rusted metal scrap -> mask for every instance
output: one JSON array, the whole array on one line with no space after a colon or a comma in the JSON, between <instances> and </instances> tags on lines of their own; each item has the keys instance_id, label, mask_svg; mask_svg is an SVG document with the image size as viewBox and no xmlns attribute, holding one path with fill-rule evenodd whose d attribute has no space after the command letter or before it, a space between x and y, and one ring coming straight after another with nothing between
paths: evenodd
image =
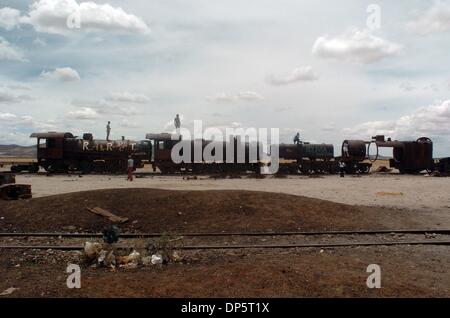
<instances>
[{"instance_id":1,"label":"rusted metal scrap","mask_svg":"<svg viewBox=\"0 0 450 318\"><path fill-rule=\"evenodd\" d=\"M14 184L16 183L15 176L14 174L5 172L1 172L3 173L0 173L0 186L6 184Z\"/></svg>"},{"instance_id":2,"label":"rusted metal scrap","mask_svg":"<svg viewBox=\"0 0 450 318\"><path fill-rule=\"evenodd\" d=\"M27 199L32 198L31 185L20 184L16 184L15 175L11 173L0 173L0 199L6 200L10 200Z\"/></svg>"}]
</instances>

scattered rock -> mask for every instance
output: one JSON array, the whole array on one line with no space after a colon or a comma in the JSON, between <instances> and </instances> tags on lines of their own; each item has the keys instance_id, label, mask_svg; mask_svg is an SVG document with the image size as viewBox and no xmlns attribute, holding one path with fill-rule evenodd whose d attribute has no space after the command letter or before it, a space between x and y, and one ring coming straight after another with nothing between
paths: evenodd
<instances>
[{"instance_id":1,"label":"scattered rock","mask_svg":"<svg viewBox=\"0 0 450 318\"><path fill-rule=\"evenodd\" d=\"M119 267L126 269L134 269L138 267L138 263L134 262L131 262L131 263L120 265Z\"/></svg>"},{"instance_id":2,"label":"scattered rock","mask_svg":"<svg viewBox=\"0 0 450 318\"><path fill-rule=\"evenodd\" d=\"M132 250L134 251L130 254L126 256L117 256L116 259L117 264L122 265L128 264L130 263L134 263L138 264L141 257L140 253L136 252L138 251Z\"/></svg>"},{"instance_id":3,"label":"scattered rock","mask_svg":"<svg viewBox=\"0 0 450 318\"><path fill-rule=\"evenodd\" d=\"M97 259L102 249L102 248L101 244L96 242L94 243L90 242L86 242L84 246L84 254L87 260L90 261Z\"/></svg>"},{"instance_id":4,"label":"scattered rock","mask_svg":"<svg viewBox=\"0 0 450 318\"><path fill-rule=\"evenodd\" d=\"M151 263L154 265L161 264L163 263L163 259L161 255L161 254L157 253L159 254L155 254L151 256Z\"/></svg>"},{"instance_id":5,"label":"scattered rock","mask_svg":"<svg viewBox=\"0 0 450 318\"><path fill-rule=\"evenodd\" d=\"M11 287L7 289L1 293L0 292L0 296L4 296L12 294L14 292L20 288L18 288Z\"/></svg>"},{"instance_id":6,"label":"scattered rock","mask_svg":"<svg viewBox=\"0 0 450 318\"><path fill-rule=\"evenodd\" d=\"M183 261L183 257L178 253L180 252L175 251L172 253L172 257L171 258L173 262L179 262Z\"/></svg>"},{"instance_id":7,"label":"scattered rock","mask_svg":"<svg viewBox=\"0 0 450 318\"><path fill-rule=\"evenodd\" d=\"M145 266L147 266L151 264L151 260L152 260L151 256L145 256L147 257L143 257L142 260L142 264Z\"/></svg>"}]
</instances>

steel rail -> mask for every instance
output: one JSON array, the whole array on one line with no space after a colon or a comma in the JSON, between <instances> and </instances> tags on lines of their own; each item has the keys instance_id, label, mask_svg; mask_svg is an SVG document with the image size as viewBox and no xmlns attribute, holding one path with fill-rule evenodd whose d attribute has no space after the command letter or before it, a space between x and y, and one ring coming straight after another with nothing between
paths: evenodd
<instances>
[{"instance_id":1,"label":"steel rail","mask_svg":"<svg viewBox=\"0 0 450 318\"><path fill-rule=\"evenodd\" d=\"M216 232L178 233L174 232L160 233L121 233L120 238L141 238L152 237L173 236L196 237L230 236L289 236L302 235L306 236L313 235L365 235L388 234L425 234L429 233L438 234L450 234L450 229L397 229L393 230L346 230L324 231L291 231L269 232ZM82 237L101 237L104 235L100 233L57 233L47 232L13 232L9 233L5 232L0 232L0 237Z\"/></svg>"},{"instance_id":2,"label":"steel rail","mask_svg":"<svg viewBox=\"0 0 450 318\"><path fill-rule=\"evenodd\" d=\"M175 249L184 250L210 250L233 249L279 249L302 248L322 248L345 247L383 246L416 245L435 245L450 246L450 240L444 241L412 241L390 242L360 242L338 243L312 243L290 244L275 244L231 245L188 245L175 247ZM50 245L38 245L34 246L26 245L0 245L0 249L36 249L43 250L41 249L51 250L82 250L84 246L78 245L73 245L69 246L59 245L54 246ZM133 247L119 245L119 246L114 247L118 249L129 249Z\"/></svg>"}]
</instances>

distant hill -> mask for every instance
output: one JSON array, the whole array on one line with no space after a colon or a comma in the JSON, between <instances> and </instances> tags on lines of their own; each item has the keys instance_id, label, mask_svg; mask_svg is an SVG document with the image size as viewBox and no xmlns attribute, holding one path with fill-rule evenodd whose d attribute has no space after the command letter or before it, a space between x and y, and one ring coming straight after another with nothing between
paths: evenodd
<instances>
[{"instance_id":1,"label":"distant hill","mask_svg":"<svg viewBox=\"0 0 450 318\"><path fill-rule=\"evenodd\" d=\"M35 145L31 146L9 145L0 145L0 157L35 157L36 155L36 147Z\"/></svg>"}]
</instances>

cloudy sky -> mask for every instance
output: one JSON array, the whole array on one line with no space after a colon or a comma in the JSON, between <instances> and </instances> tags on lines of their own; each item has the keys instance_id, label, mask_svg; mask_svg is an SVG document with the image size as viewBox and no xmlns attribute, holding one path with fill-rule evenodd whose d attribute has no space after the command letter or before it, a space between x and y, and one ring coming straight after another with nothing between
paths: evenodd
<instances>
[{"instance_id":1,"label":"cloudy sky","mask_svg":"<svg viewBox=\"0 0 450 318\"><path fill-rule=\"evenodd\" d=\"M305 140L340 144L344 138L367 139L378 133L407 140L429 135L435 142L436 155L450 155L450 1L415 0L385 1L341 0L338 7L336 1L314 0L189 0L110 0L100 1L64 0L0 0L0 143L30 144L29 133L37 131L70 131L78 135L88 131L104 139L106 121L111 120L113 137L143 138L147 132L159 132L169 129L176 112L182 115L184 125L189 127L194 119L202 119L207 126L279 127L282 141L291 141L295 131L300 130Z\"/></svg>"}]
</instances>

